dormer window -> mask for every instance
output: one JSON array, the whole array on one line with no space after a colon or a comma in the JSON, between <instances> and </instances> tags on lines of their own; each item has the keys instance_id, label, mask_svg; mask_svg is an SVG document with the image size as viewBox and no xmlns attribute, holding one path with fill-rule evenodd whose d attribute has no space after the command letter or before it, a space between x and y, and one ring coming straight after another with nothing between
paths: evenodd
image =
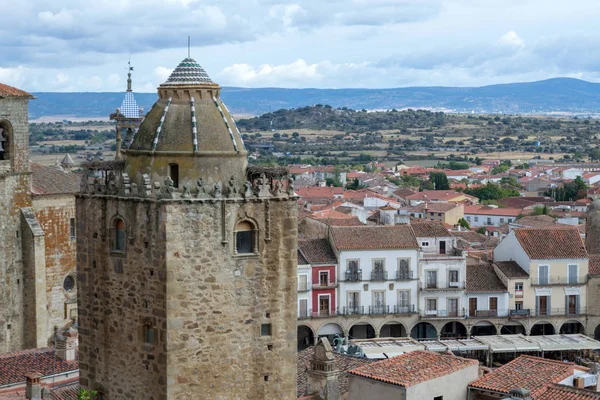
<instances>
[{"instance_id":1,"label":"dormer window","mask_svg":"<svg viewBox=\"0 0 600 400\"><path fill-rule=\"evenodd\" d=\"M256 227L251 222L246 220L247 221L241 221L236 225L235 238L235 248L237 254L248 254L257 253Z\"/></svg>"}]
</instances>

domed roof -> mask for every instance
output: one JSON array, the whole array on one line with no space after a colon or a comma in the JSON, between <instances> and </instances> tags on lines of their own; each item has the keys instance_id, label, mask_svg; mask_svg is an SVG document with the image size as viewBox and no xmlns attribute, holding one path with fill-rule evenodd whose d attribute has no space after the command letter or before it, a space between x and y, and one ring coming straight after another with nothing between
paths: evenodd
<instances>
[{"instance_id":1,"label":"domed roof","mask_svg":"<svg viewBox=\"0 0 600 400\"><path fill-rule=\"evenodd\" d=\"M167 152L190 152L196 154L210 152L221 152L246 153L240 133L232 117L220 98L220 86L212 81L202 67L193 58L185 58L175 69L171 75L158 89L159 99L145 117L127 152L132 153L138 151Z\"/></svg>"},{"instance_id":2,"label":"domed roof","mask_svg":"<svg viewBox=\"0 0 600 400\"><path fill-rule=\"evenodd\" d=\"M183 85L207 83L213 83L208 75L202 67L193 59L188 57L183 60L175 69L171 74L165 83L165 84L176 85Z\"/></svg>"}]
</instances>

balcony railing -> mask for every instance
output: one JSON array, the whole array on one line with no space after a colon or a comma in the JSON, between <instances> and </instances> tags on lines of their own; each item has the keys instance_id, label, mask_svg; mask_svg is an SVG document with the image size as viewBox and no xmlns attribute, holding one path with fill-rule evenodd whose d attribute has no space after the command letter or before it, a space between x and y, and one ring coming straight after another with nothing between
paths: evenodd
<instances>
[{"instance_id":1,"label":"balcony railing","mask_svg":"<svg viewBox=\"0 0 600 400\"><path fill-rule=\"evenodd\" d=\"M345 280L348 282L358 282L362 281L362 272L346 272L345 276Z\"/></svg>"},{"instance_id":2,"label":"balcony railing","mask_svg":"<svg viewBox=\"0 0 600 400\"><path fill-rule=\"evenodd\" d=\"M420 313L421 318L427 319L428 318L464 318L466 315L465 310L422 310Z\"/></svg>"},{"instance_id":3,"label":"balcony railing","mask_svg":"<svg viewBox=\"0 0 600 400\"><path fill-rule=\"evenodd\" d=\"M311 282L304 282L298 284L298 292L306 292L311 290Z\"/></svg>"},{"instance_id":4,"label":"balcony railing","mask_svg":"<svg viewBox=\"0 0 600 400\"><path fill-rule=\"evenodd\" d=\"M373 271L375 272L371 272L371 281L387 281L387 275L388 277L387 271Z\"/></svg>"},{"instance_id":5,"label":"balcony railing","mask_svg":"<svg viewBox=\"0 0 600 400\"><path fill-rule=\"evenodd\" d=\"M328 289L337 287L337 283L335 282L317 282L319 283L314 283L312 284L312 288L313 290L324 289Z\"/></svg>"},{"instance_id":6,"label":"balcony railing","mask_svg":"<svg viewBox=\"0 0 600 400\"><path fill-rule=\"evenodd\" d=\"M576 308L570 307L572 308L550 308L537 310L527 309L513 310L509 310L509 317L537 317L560 316L585 316L587 313L586 307L580 307Z\"/></svg>"},{"instance_id":7,"label":"balcony railing","mask_svg":"<svg viewBox=\"0 0 600 400\"><path fill-rule=\"evenodd\" d=\"M410 314L416 314L416 304L403 306L397 305L369 306L347 307L342 307L327 311L328 310L314 310L310 309L306 310L300 310L298 314L298 319L315 318L323 318L333 316L369 315L387 315Z\"/></svg>"},{"instance_id":8,"label":"balcony railing","mask_svg":"<svg viewBox=\"0 0 600 400\"><path fill-rule=\"evenodd\" d=\"M509 310L505 309L504 310L498 309L496 310L475 310L474 313L469 312L467 316L467 317L472 318L488 318L505 317L509 316Z\"/></svg>"},{"instance_id":9,"label":"balcony railing","mask_svg":"<svg viewBox=\"0 0 600 400\"><path fill-rule=\"evenodd\" d=\"M456 282L448 282L444 285L439 282L435 282L421 283L420 285L422 290L463 290L465 287L465 281L458 281Z\"/></svg>"},{"instance_id":10,"label":"balcony railing","mask_svg":"<svg viewBox=\"0 0 600 400\"><path fill-rule=\"evenodd\" d=\"M396 280L399 281L407 281L417 279L416 274L411 270L407 271L396 271Z\"/></svg>"},{"instance_id":11,"label":"balcony railing","mask_svg":"<svg viewBox=\"0 0 600 400\"><path fill-rule=\"evenodd\" d=\"M540 276L536 279L532 278L531 283L532 286L540 286L563 285L583 285L587 283L587 275L583 276L580 276L576 278L571 278L571 279L567 276L551 276L544 278L540 279Z\"/></svg>"}]
</instances>

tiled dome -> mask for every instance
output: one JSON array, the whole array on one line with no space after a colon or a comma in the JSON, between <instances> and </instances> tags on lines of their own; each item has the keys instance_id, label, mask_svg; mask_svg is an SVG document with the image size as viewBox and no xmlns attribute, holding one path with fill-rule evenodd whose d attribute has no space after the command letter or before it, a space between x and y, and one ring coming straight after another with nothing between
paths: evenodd
<instances>
[{"instance_id":1,"label":"tiled dome","mask_svg":"<svg viewBox=\"0 0 600 400\"><path fill-rule=\"evenodd\" d=\"M171 74L165 83L173 85L183 85L207 83L213 83L209 76L201 66L192 58L185 58L175 69Z\"/></svg>"}]
</instances>

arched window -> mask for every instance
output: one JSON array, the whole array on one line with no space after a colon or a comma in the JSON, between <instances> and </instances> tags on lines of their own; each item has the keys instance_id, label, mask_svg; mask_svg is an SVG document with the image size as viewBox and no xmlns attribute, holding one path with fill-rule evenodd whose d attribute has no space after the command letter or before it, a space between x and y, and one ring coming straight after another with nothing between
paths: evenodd
<instances>
[{"instance_id":1,"label":"arched window","mask_svg":"<svg viewBox=\"0 0 600 400\"><path fill-rule=\"evenodd\" d=\"M12 137L11 133L10 124L6 121L0 121L0 161L9 160L11 159L11 155Z\"/></svg>"},{"instance_id":2,"label":"arched window","mask_svg":"<svg viewBox=\"0 0 600 400\"><path fill-rule=\"evenodd\" d=\"M235 248L237 254L245 254L256 253L257 249L256 230L254 225L249 221L241 221L236 225L235 236Z\"/></svg>"},{"instance_id":3,"label":"arched window","mask_svg":"<svg viewBox=\"0 0 600 400\"><path fill-rule=\"evenodd\" d=\"M114 245L113 250L119 252L125 252L126 240L126 227L125 223L122 219L118 218L114 222Z\"/></svg>"}]
</instances>

